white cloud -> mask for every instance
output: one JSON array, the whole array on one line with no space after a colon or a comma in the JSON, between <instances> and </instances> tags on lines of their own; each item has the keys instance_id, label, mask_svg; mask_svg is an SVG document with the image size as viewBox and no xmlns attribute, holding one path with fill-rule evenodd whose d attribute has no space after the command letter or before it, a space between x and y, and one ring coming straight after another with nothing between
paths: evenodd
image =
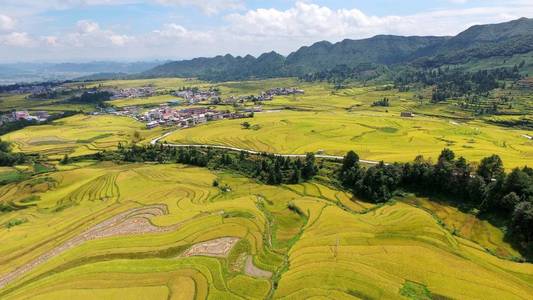
<instances>
[{"instance_id":1,"label":"white cloud","mask_svg":"<svg viewBox=\"0 0 533 300\"><path fill-rule=\"evenodd\" d=\"M262 9L252 10L242 14L235 13L225 17L230 24L229 29L235 35L266 38L271 37L299 38L303 39L312 38L316 40L326 39L363 38L378 34L427 35L448 35L455 34L465 29L465 24L489 23L505 21L525 15L533 15L533 4L513 7L484 7L464 9L430 11L406 16L374 16L368 15L357 9L342 9L334 10L325 6L299 1L293 7L286 10L270 9Z\"/></svg>"},{"instance_id":2,"label":"white cloud","mask_svg":"<svg viewBox=\"0 0 533 300\"><path fill-rule=\"evenodd\" d=\"M120 35L114 34L110 36L109 35L109 39L113 45L118 46L123 46L125 45L134 39L135 38L125 35Z\"/></svg>"},{"instance_id":3,"label":"white cloud","mask_svg":"<svg viewBox=\"0 0 533 300\"><path fill-rule=\"evenodd\" d=\"M6 15L0 14L0 31L8 31L14 29L15 24L15 20L12 18Z\"/></svg>"},{"instance_id":4,"label":"white cloud","mask_svg":"<svg viewBox=\"0 0 533 300\"><path fill-rule=\"evenodd\" d=\"M81 20L77 22L76 26L78 30L79 33L84 34L88 34L100 31L100 28L98 23L88 20Z\"/></svg>"},{"instance_id":5,"label":"white cloud","mask_svg":"<svg viewBox=\"0 0 533 300\"><path fill-rule=\"evenodd\" d=\"M59 42L59 41L58 37L54 36L45 36L40 39L47 45L50 46L57 46Z\"/></svg>"},{"instance_id":6,"label":"white cloud","mask_svg":"<svg viewBox=\"0 0 533 300\"><path fill-rule=\"evenodd\" d=\"M210 33L208 32L195 31L191 31L180 25L173 23L165 24L161 30L156 30L152 33L162 38L167 38L186 39L194 41L203 40L207 40L212 38Z\"/></svg>"},{"instance_id":7,"label":"white cloud","mask_svg":"<svg viewBox=\"0 0 533 300\"><path fill-rule=\"evenodd\" d=\"M223 23L216 26L206 27L202 19L196 20L197 27L176 21L165 24L156 30L151 29L131 34L139 28L118 27L106 28L91 20L80 20L73 27L52 32L41 30L42 34L38 35L29 27L18 26L25 19L15 15L20 22L15 25L20 33L12 33L13 27L0 38L0 43L11 46L6 51L0 47L0 57L6 59L27 57L31 59L43 58L80 59L104 59L188 58L229 53L240 55L250 54L257 55L263 52L274 50L286 54L297 49L301 46L322 40L337 41L347 38L356 39L369 37L378 34L417 35L454 35L475 24L494 23L506 21L524 16L529 17L533 16L533 2L525 0L510 0L513 5L466 8L455 6L448 6L457 9L442 9L404 15L374 16L355 8L336 9L306 1L299 1L287 9L266 8L235 12L243 7L243 1L239 0L89 0L58 0L42 1L20 0L0 0L0 2L19 2L59 8L86 5L112 5L124 3L150 2L169 6L169 11L176 5L196 6L209 15L226 11L234 11L221 19ZM13 50L9 51L13 47L26 48L26 52ZM35 51L36 47L27 47L39 45L39 51ZM131 31L123 32L124 28Z\"/></svg>"},{"instance_id":8,"label":"white cloud","mask_svg":"<svg viewBox=\"0 0 533 300\"><path fill-rule=\"evenodd\" d=\"M32 40L26 32L12 32L12 33L1 36L0 37L0 44L13 47L26 47L31 45L33 41Z\"/></svg>"}]
</instances>

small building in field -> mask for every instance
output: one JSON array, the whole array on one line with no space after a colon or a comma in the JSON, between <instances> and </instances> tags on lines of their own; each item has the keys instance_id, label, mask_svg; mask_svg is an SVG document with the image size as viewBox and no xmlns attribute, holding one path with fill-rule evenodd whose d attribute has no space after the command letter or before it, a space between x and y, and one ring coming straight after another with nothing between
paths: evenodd
<instances>
[{"instance_id":1,"label":"small building in field","mask_svg":"<svg viewBox=\"0 0 533 300\"><path fill-rule=\"evenodd\" d=\"M411 118L415 116L414 115L413 112L401 112L401 117Z\"/></svg>"},{"instance_id":2,"label":"small building in field","mask_svg":"<svg viewBox=\"0 0 533 300\"><path fill-rule=\"evenodd\" d=\"M160 125L158 121L152 121L148 123L147 122L146 127L149 129L151 129L159 126Z\"/></svg>"}]
</instances>

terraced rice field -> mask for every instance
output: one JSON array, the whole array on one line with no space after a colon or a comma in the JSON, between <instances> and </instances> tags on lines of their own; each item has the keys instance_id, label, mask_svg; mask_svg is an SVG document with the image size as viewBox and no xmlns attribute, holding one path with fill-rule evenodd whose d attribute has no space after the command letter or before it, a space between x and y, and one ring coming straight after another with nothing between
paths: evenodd
<instances>
[{"instance_id":1,"label":"terraced rice field","mask_svg":"<svg viewBox=\"0 0 533 300\"><path fill-rule=\"evenodd\" d=\"M529 299L533 291L533 266L504 260L489 253L474 236L458 237L438 223L436 217L423 209L399 202L379 207L353 199L348 194L317 183L281 186L266 186L237 175L178 165L159 165L145 164L119 165L101 163L40 175L18 184L12 183L0 188L0 203L25 205L25 209L0 213L0 225L14 219L25 219L24 223L9 228L0 226L0 299L95 299L112 298L143 299L242 299L364 298L401 298L405 291L419 287L435 297L472 299L481 294L487 299ZM211 186L214 178L230 189L224 190ZM288 209L289 203L298 207L301 213ZM492 239L504 247L509 247L502 240Z\"/></svg>"},{"instance_id":2,"label":"terraced rice field","mask_svg":"<svg viewBox=\"0 0 533 300\"><path fill-rule=\"evenodd\" d=\"M402 118L398 114L373 112L285 112L257 113L253 119L246 119L253 125L258 125L258 129L243 129L241 124L244 120L225 120L211 123L191 129L179 130L164 139L171 143L224 145L247 149L287 154L298 154L321 151L333 155L343 155L350 150L355 150L362 158L370 160L383 160L387 162L402 161L412 161L418 154L436 159L443 148L451 148L457 155L461 155L472 161L478 161L482 158L496 153L501 156L507 168L522 166L533 160L533 141L522 137L527 131L506 129L477 122L459 123L430 117Z\"/></svg>"},{"instance_id":3,"label":"terraced rice field","mask_svg":"<svg viewBox=\"0 0 533 300\"><path fill-rule=\"evenodd\" d=\"M2 136L2 140L8 141L13 143L15 151L31 153L38 153L48 155L52 158L60 158L65 154L76 156L94 153L104 150L108 150L115 149L119 142L128 143L133 140L134 132L138 131L143 139L149 140L161 133L160 129L148 131L143 123L125 117L76 115L76 116L58 120L49 125L34 126L10 133Z\"/></svg>"}]
</instances>

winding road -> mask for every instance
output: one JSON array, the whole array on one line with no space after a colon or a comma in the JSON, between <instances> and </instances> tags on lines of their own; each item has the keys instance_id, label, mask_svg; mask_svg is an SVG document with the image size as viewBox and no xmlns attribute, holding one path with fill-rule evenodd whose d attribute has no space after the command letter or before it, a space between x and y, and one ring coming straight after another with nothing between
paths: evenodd
<instances>
[{"instance_id":1,"label":"winding road","mask_svg":"<svg viewBox=\"0 0 533 300\"><path fill-rule=\"evenodd\" d=\"M202 148L212 148L243 152L251 154L259 154L266 153L271 154L275 156L293 158L305 158L307 154L288 154L272 153L241 148L221 145L201 144L180 144L166 143L162 145L173 147L180 147L187 148L185 147ZM315 157L318 158L332 160L342 160L345 158L342 156L326 155L319 154L315 154ZM154 145L158 143L163 139L175 132L176 131L172 131L154 139L149 144ZM360 159L359 162L367 164L376 165L380 163L379 161L368 160Z\"/></svg>"}]
</instances>

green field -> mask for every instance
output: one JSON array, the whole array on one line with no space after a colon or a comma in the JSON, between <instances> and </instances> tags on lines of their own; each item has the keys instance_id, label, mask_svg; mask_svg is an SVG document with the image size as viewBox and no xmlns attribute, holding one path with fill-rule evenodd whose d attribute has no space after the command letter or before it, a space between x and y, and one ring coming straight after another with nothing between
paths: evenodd
<instances>
[{"instance_id":1,"label":"green field","mask_svg":"<svg viewBox=\"0 0 533 300\"><path fill-rule=\"evenodd\" d=\"M17 226L0 227L0 285L6 275L20 268L25 270L0 289L1 299L55 299L69 297L80 299L108 298L147 299L239 299L332 297L337 298L397 298L422 291L436 297L472 299L483 293L485 299L527 299L533 292L533 266L499 259L485 250L476 236L464 237L454 235L426 210L398 202L378 208L352 198L347 194L317 183L281 186L265 186L239 176L178 165L117 165L107 163L82 166L69 170L41 175L20 183L0 187L0 203L17 203L25 209L0 214L0 225L15 220L26 220ZM191 248L233 237L237 242L220 257L214 254L218 246L190 254ZM498 238L497 229L487 231L488 238L503 248L510 247ZM230 188L224 190L211 186L214 178ZM298 207L301 215L288 208L289 202ZM246 261L249 254L251 267Z\"/></svg>"}]
</instances>

